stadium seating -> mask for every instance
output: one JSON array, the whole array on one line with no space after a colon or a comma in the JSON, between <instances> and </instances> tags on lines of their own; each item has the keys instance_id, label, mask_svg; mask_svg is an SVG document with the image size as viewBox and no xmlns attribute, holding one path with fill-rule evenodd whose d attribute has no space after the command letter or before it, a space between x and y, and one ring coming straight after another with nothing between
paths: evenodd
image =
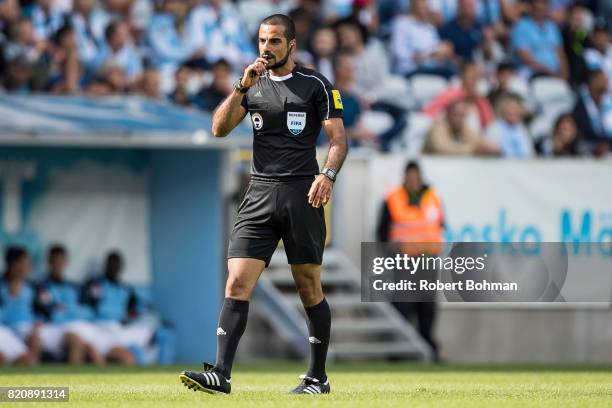
<instances>
[{"instance_id":1,"label":"stadium seating","mask_svg":"<svg viewBox=\"0 0 612 408\"><path fill-rule=\"evenodd\" d=\"M408 130L405 134L405 143L407 147L406 154L407 157L418 157L420 154L424 145L428 131L432 121L428 116L418 112L412 112L409 116L408 121L409 125Z\"/></svg>"},{"instance_id":2,"label":"stadium seating","mask_svg":"<svg viewBox=\"0 0 612 408\"><path fill-rule=\"evenodd\" d=\"M410 84L411 92L415 107L419 108L423 106L437 95L441 93L448 85L447 81L439 76L426 74L416 74L410 78L409 82Z\"/></svg>"},{"instance_id":3,"label":"stadium seating","mask_svg":"<svg viewBox=\"0 0 612 408\"><path fill-rule=\"evenodd\" d=\"M545 112L553 112L558 113L571 110L575 101L574 95L567 82L559 78L545 77L535 78L531 83L531 89L532 97L538 108Z\"/></svg>"}]
</instances>

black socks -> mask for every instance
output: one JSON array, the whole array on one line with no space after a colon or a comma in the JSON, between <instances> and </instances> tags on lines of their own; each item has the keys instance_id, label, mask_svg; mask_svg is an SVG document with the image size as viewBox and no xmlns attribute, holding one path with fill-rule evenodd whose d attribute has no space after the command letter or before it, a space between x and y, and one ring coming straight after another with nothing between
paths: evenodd
<instances>
[{"instance_id":1,"label":"black socks","mask_svg":"<svg viewBox=\"0 0 612 408\"><path fill-rule=\"evenodd\" d=\"M315 378L322 382L326 381L325 365L330 337L331 321L331 311L325 297L319 304L305 308L307 316L307 322L309 334L310 352L310 363L307 375L308 377Z\"/></svg>"},{"instance_id":2,"label":"black socks","mask_svg":"<svg viewBox=\"0 0 612 408\"><path fill-rule=\"evenodd\" d=\"M215 369L229 379L238 343L246 328L249 305L249 301L238 300L229 298L225 298L221 309L217 331L217 355ZM307 376L326 382L325 366L330 337L331 321L331 312L325 297L319 304L306 308L310 347L310 363Z\"/></svg>"},{"instance_id":3,"label":"black socks","mask_svg":"<svg viewBox=\"0 0 612 408\"><path fill-rule=\"evenodd\" d=\"M234 358L240 339L244 332L246 327L249 305L249 301L240 300L229 298L225 298L221 309L217 331L217 353L215 369L221 373L229 380Z\"/></svg>"}]
</instances>

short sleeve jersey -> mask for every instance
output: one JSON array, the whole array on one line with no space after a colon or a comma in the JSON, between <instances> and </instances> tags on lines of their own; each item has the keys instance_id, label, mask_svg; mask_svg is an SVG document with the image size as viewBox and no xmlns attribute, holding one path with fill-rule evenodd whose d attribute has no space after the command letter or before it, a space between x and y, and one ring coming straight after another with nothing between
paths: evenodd
<instances>
[{"instance_id":1,"label":"short sleeve jersey","mask_svg":"<svg viewBox=\"0 0 612 408\"><path fill-rule=\"evenodd\" d=\"M511 38L512 46L516 52L520 50L525 50L530 52L532 56L536 61L552 70L558 70L560 66L560 62L557 53L557 48L562 47L562 40L560 32L555 23L551 20L547 20L541 25L536 22L532 17L524 17L517 22L513 28Z\"/></svg>"},{"instance_id":2,"label":"short sleeve jersey","mask_svg":"<svg viewBox=\"0 0 612 408\"><path fill-rule=\"evenodd\" d=\"M342 101L339 91L333 89L328 80L318 72L297 65L292 72L282 77L277 77L267 74L263 75L256 84L249 89L242 101L242 105L250 114L254 134L253 145L253 159L251 171L253 177L275 179L288 179L312 176L320 172L316 159L316 142L321 130L323 120L334 118L342 118Z\"/></svg>"}]
</instances>

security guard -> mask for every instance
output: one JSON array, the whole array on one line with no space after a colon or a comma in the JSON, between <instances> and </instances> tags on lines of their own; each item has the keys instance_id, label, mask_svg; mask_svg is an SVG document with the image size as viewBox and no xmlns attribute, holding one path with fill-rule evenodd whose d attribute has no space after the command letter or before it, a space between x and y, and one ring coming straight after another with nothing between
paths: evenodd
<instances>
[{"instance_id":1,"label":"security guard","mask_svg":"<svg viewBox=\"0 0 612 408\"><path fill-rule=\"evenodd\" d=\"M409 162L405 168L404 177L404 184L389 194L383 204L377 231L378 242L394 242L399 243L402 252L412 256L426 255L435 256L441 253L443 245L444 221L444 214L441 201L437 193L429 186L423 183L419 165L415 162ZM428 302L393 302L396 308L407 320L416 314L420 334L428 342L434 353L434 358L438 360L438 347L432 335L436 309L434 297Z\"/></svg>"},{"instance_id":2,"label":"security guard","mask_svg":"<svg viewBox=\"0 0 612 408\"><path fill-rule=\"evenodd\" d=\"M347 153L347 143L342 121L342 101L339 93L320 73L295 65L292 54L296 47L295 25L288 16L277 14L266 18L261 23L258 37L260 57L245 69L243 76L236 82L234 91L214 112L212 132L217 137L225 136L250 112L254 135L251 181L238 212L238 218L231 234L228 255L228 278L217 331L217 360L215 365L206 365L203 372L181 372L180 379L188 388L209 392L229 393L231 370L235 352L246 325L250 295L263 269L268 265L280 239L282 239L295 282L307 316L311 349L310 366L302 381L292 392L299 394L327 394L331 389L324 369L330 335L331 313L321 288L320 271L326 233L322 206L329 200L334 182ZM328 157L321 172L316 160L316 141L322 127L330 140Z\"/></svg>"}]
</instances>

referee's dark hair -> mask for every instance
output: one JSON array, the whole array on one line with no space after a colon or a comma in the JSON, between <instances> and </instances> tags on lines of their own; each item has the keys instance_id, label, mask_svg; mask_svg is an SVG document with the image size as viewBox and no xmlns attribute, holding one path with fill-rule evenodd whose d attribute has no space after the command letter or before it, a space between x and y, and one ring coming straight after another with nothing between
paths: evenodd
<instances>
[{"instance_id":1,"label":"referee's dark hair","mask_svg":"<svg viewBox=\"0 0 612 408\"><path fill-rule=\"evenodd\" d=\"M263 20L260 25L282 25L285 29L284 34L288 42L296 38L296 29L293 20L289 17L283 14L275 14L267 17Z\"/></svg>"}]
</instances>

